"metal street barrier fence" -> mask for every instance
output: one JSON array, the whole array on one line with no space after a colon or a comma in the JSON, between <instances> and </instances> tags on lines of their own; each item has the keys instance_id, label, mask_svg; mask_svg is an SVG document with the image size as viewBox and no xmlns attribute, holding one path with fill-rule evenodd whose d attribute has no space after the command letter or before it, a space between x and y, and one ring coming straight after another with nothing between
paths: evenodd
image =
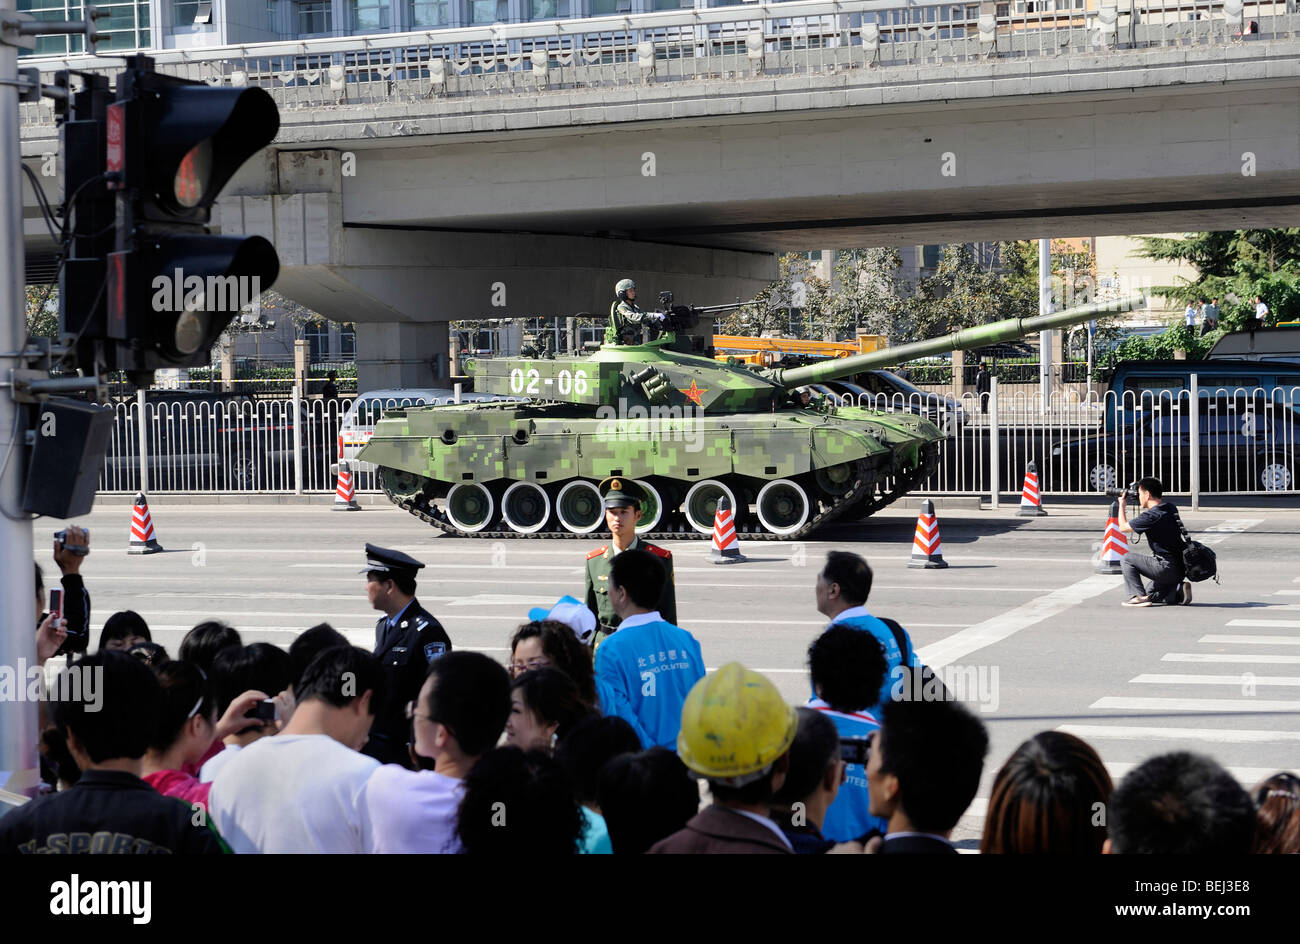
<instances>
[{"instance_id":1,"label":"metal street barrier fence","mask_svg":"<svg viewBox=\"0 0 1300 944\"><path fill-rule=\"evenodd\" d=\"M1126 0L1057 0L1053 5L1015 0L994 5L938 0L901 4L896 0L797 0L790 2L452 28L174 50L151 50L160 71L217 85L257 85L269 91L281 108L382 103L713 79L842 72L846 70L1006 59L1038 59L1136 49L1227 44L1247 39L1291 39L1300 31L1295 0ZM58 69L111 72L121 67L94 57L77 55L23 60L41 70L44 82ZM54 113L48 104L23 104L23 124L52 125Z\"/></svg>"},{"instance_id":2,"label":"metal street barrier fence","mask_svg":"<svg viewBox=\"0 0 1300 944\"><path fill-rule=\"evenodd\" d=\"M937 394L844 396L836 404L925 415L945 432L937 472L918 490L931 494L994 496L1018 495L1028 463L1035 462L1045 494L1085 495L1123 486L1144 475L1157 476L1173 494L1296 494L1300 459L1300 388L1225 388L1200 385L1181 390L1052 396L1045 406L1039 394L995 389L986 406L973 394L956 400ZM147 468L148 492L297 493L330 494L336 486L332 467L340 457L344 419L352 400L216 398L200 393L200 399L146 401L143 408L144 438L140 437L141 407L138 401L116 404L113 433L100 482L101 492L130 494L142 489L142 468ZM380 410L370 404L348 431L347 457L352 463L358 493L378 491L373 465L353 460ZM389 400L384 409L410 404Z\"/></svg>"}]
</instances>

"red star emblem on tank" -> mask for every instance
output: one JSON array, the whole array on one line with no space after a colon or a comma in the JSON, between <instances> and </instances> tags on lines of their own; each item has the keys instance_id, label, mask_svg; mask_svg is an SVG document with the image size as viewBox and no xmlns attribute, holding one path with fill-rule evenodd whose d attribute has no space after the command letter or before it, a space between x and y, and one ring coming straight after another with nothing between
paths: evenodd
<instances>
[{"instance_id":1,"label":"red star emblem on tank","mask_svg":"<svg viewBox=\"0 0 1300 944\"><path fill-rule=\"evenodd\" d=\"M689 388L677 388L689 399L697 405L703 407L702 395L707 392L708 388L702 388L698 387L696 382L693 378Z\"/></svg>"}]
</instances>

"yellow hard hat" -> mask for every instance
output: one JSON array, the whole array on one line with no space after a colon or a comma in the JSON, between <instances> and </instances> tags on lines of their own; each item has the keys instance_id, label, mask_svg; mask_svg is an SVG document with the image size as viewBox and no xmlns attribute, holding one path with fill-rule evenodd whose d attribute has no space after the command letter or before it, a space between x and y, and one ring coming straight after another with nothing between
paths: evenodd
<instances>
[{"instance_id":1,"label":"yellow hard hat","mask_svg":"<svg viewBox=\"0 0 1300 944\"><path fill-rule=\"evenodd\" d=\"M696 683L686 698L682 712L682 723L677 743L679 756L689 769L704 777L728 786L739 787L760 779L777 759L787 752L793 742L798 724L797 710L785 702L771 680L732 661Z\"/></svg>"}]
</instances>

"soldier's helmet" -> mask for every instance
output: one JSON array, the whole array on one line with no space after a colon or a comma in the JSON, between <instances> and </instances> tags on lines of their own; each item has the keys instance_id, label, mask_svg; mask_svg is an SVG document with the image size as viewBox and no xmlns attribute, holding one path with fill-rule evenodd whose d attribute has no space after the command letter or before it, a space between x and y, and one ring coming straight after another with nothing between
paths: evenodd
<instances>
[{"instance_id":1,"label":"soldier's helmet","mask_svg":"<svg viewBox=\"0 0 1300 944\"><path fill-rule=\"evenodd\" d=\"M615 288L617 297L621 300L626 300L626 291L636 289L635 283L629 279L622 279L617 283Z\"/></svg>"}]
</instances>

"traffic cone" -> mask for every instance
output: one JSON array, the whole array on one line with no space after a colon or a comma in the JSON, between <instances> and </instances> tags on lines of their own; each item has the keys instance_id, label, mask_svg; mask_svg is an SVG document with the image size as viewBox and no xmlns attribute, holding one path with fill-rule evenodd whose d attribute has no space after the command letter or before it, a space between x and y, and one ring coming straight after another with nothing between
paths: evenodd
<instances>
[{"instance_id":1,"label":"traffic cone","mask_svg":"<svg viewBox=\"0 0 1300 944\"><path fill-rule=\"evenodd\" d=\"M932 501L927 499L922 501L920 514L918 516L909 568L940 569L950 566L943 558L939 528Z\"/></svg>"},{"instance_id":2,"label":"traffic cone","mask_svg":"<svg viewBox=\"0 0 1300 944\"><path fill-rule=\"evenodd\" d=\"M718 499L715 515L715 524L712 536L712 544L708 559L715 564L727 564L745 561L740 551L729 499L725 495Z\"/></svg>"},{"instance_id":3,"label":"traffic cone","mask_svg":"<svg viewBox=\"0 0 1300 944\"><path fill-rule=\"evenodd\" d=\"M1128 553L1129 547L1126 536L1118 527L1118 502L1112 502L1105 528L1100 557L1095 569L1095 573L1117 575L1122 573L1121 563L1123 556Z\"/></svg>"},{"instance_id":4,"label":"traffic cone","mask_svg":"<svg viewBox=\"0 0 1300 944\"><path fill-rule=\"evenodd\" d=\"M164 550L159 544L156 539L147 502L142 492L137 494L133 504L129 546L128 553L133 555L157 553Z\"/></svg>"},{"instance_id":5,"label":"traffic cone","mask_svg":"<svg viewBox=\"0 0 1300 944\"><path fill-rule=\"evenodd\" d=\"M337 482L335 500L331 510L338 511L348 511L361 510L355 498L355 487L353 477L346 461L340 461L338 465Z\"/></svg>"},{"instance_id":6,"label":"traffic cone","mask_svg":"<svg viewBox=\"0 0 1300 944\"><path fill-rule=\"evenodd\" d=\"M1036 464L1032 460L1028 465L1022 492L1021 504L1017 514L1021 516L1044 516L1048 513L1043 509Z\"/></svg>"}]
</instances>

